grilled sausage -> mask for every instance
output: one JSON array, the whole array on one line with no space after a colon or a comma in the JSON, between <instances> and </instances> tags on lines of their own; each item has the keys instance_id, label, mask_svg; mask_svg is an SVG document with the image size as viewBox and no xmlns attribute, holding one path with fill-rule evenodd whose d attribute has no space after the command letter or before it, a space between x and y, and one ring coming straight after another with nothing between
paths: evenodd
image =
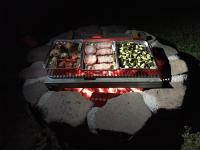
<instances>
[{"instance_id":1,"label":"grilled sausage","mask_svg":"<svg viewBox=\"0 0 200 150\"><path fill-rule=\"evenodd\" d=\"M107 48L111 48L112 44L112 42L108 41L110 42L101 42L96 44L96 48L99 49Z\"/></svg>"},{"instance_id":2,"label":"grilled sausage","mask_svg":"<svg viewBox=\"0 0 200 150\"><path fill-rule=\"evenodd\" d=\"M112 54L112 49L108 48L104 48L102 49L98 49L96 53L96 55L108 55Z\"/></svg>"},{"instance_id":3,"label":"grilled sausage","mask_svg":"<svg viewBox=\"0 0 200 150\"><path fill-rule=\"evenodd\" d=\"M109 63L114 62L114 59L112 55L106 55L104 56L98 56L98 63Z\"/></svg>"}]
</instances>

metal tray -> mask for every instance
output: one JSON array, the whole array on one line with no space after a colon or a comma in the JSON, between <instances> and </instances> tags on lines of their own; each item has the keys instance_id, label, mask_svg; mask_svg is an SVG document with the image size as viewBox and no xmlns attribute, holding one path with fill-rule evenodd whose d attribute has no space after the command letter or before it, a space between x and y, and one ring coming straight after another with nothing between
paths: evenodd
<instances>
[{"instance_id":1,"label":"metal tray","mask_svg":"<svg viewBox=\"0 0 200 150\"><path fill-rule=\"evenodd\" d=\"M44 66L47 71L51 70L52 71L56 70L57 69L67 70L76 69L80 69L81 65L81 44L80 40L55 40L52 44L48 53L45 59L45 66ZM68 58L66 56L65 58L63 54L67 54L70 55L75 52L75 50L73 53L73 49L74 51L75 49L78 54L77 56L78 56L77 60L73 60L75 61L73 66L65 67L63 68L58 66L59 61L64 61ZM64 46L68 43L70 43L72 44L71 51L72 49L71 54L69 53L69 49L68 49ZM54 59L55 64L52 63L53 58L56 58ZM80 61L79 65L78 62L78 61ZM62 58L61 57L62 54L63 55ZM57 49L57 51L54 50Z\"/></svg>"},{"instance_id":2,"label":"metal tray","mask_svg":"<svg viewBox=\"0 0 200 150\"><path fill-rule=\"evenodd\" d=\"M116 43L115 41L103 40L96 40L92 41L86 41L82 44L82 48L80 49L82 49L81 60L81 69L86 70L97 71L101 71L105 70L106 71L110 70L110 71L119 69L118 56L117 57L116 47ZM112 55L114 59L114 67L110 69L91 69L87 68L87 67L84 62L84 59L86 55L85 52L85 46L87 45L91 45L89 44L96 46L97 43L109 42L107 41L112 42L112 48L111 46L112 52L113 53L108 55ZM98 64L98 62L94 63L97 64ZM105 54L106 55L101 55L103 56L107 55ZM98 57L96 54L95 55Z\"/></svg>"},{"instance_id":3,"label":"metal tray","mask_svg":"<svg viewBox=\"0 0 200 150\"><path fill-rule=\"evenodd\" d=\"M123 41L117 41L116 44L116 50L118 58L119 66L120 69L139 69L146 70L146 68L142 68L143 67L139 68L133 68L135 67L131 68L125 68L122 64L122 62L120 58L119 59L120 54L119 49L119 44L121 43L130 42L134 42L135 44L142 45L144 46L146 51L153 57L153 67L155 68L147 68L149 70L156 69L158 68L155 62L155 58L152 52L151 51L150 45L149 45L147 41L139 40L127 40Z\"/></svg>"},{"instance_id":4,"label":"metal tray","mask_svg":"<svg viewBox=\"0 0 200 150\"><path fill-rule=\"evenodd\" d=\"M112 39L81 39L77 39L75 40L57 40L53 42L48 54L46 57L45 62L45 66L44 66L47 72L48 77L52 78L53 79L63 79L67 81L68 84L68 80L73 80L73 82L75 82L79 80L94 80L91 82L96 82L102 78L102 80L108 78L112 79L115 78L117 82L120 78L120 80L127 78L132 78L130 79L139 78L157 78L160 76L164 79L166 78L166 74L162 76L163 68L162 70L163 66L162 64L167 64L164 66L168 66L164 53L162 58L160 58L160 54L161 50L154 49L145 41L135 40L131 40L132 42L133 41L139 44L143 44L152 55L154 58L154 53L155 55L155 62L156 68L154 69L146 69L124 68L120 66L120 64L118 56L119 51L118 50L117 43L121 42L130 41L124 39L120 40ZM111 41L113 42L112 46L114 51L113 55L115 59L116 67L116 69L106 70L89 70L85 67L83 62L84 60L84 51L83 51L85 44L90 43L104 42L105 41ZM78 50L80 54L80 65L79 67L71 68L60 68L48 66L50 60L49 59L50 53L51 51L54 47L57 42L71 42L78 45ZM62 80L62 82L66 82L64 81ZM110 81L109 79L108 84Z\"/></svg>"}]
</instances>

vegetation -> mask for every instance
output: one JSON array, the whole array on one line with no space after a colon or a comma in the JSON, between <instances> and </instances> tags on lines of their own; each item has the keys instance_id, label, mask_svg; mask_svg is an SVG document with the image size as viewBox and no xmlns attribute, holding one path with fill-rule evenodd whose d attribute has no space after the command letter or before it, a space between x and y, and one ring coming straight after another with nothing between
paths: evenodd
<instances>
[{"instance_id":1,"label":"vegetation","mask_svg":"<svg viewBox=\"0 0 200 150\"><path fill-rule=\"evenodd\" d=\"M188 53L200 60L200 24L195 23L187 24L181 23L177 24L177 22L175 23L172 22L170 25L165 25L165 23L159 25L155 27L147 27L149 28L144 30L148 31L157 37L159 37L159 38L174 44L178 50Z\"/></svg>"},{"instance_id":2,"label":"vegetation","mask_svg":"<svg viewBox=\"0 0 200 150\"><path fill-rule=\"evenodd\" d=\"M186 126L185 129L184 133L182 135L184 142L181 148L181 150L200 150L200 132L193 133L191 132L191 128L190 128Z\"/></svg>"}]
</instances>

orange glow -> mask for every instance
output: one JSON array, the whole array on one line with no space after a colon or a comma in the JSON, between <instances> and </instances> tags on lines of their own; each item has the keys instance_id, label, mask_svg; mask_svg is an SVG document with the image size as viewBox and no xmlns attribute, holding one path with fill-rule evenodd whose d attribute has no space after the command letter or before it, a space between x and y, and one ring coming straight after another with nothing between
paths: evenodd
<instances>
[{"instance_id":1,"label":"orange glow","mask_svg":"<svg viewBox=\"0 0 200 150\"><path fill-rule=\"evenodd\" d=\"M126 93L133 92L141 92L144 90L141 88L64 88L64 90L68 91L72 91L80 93L81 95L88 99L91 99L92 96L94 96L99 93L101 96L101 93L105 95L106 94L110 94L108 95L112 94L114 98L115 97ZM103 101L107 101L108 99L112 98L112 96L110 97L106 97L108 98L103 100ZM100 95L99 98L100 99L101 99Z\"/></svg>"},{"instance_id":2,"label":"orange glow","mask_svg":"<svg viewBox=\"0 0 200 150\"><path fill-rule=\"evenodd\" d=\"M118 93L118 89L116 88L108 88L108 93Z\"/></svg>"},{"instance_id":3,"label":"orange glow","mask_svg":"<svg viewBox=\"0 0 200 150\"><path fill-rule=\"evenodd\" d=\"M87 88L84 88L82 91L83 94L88 98L90 98L92 95L94 91Z\"/></svg>"},{"instance_id":4,"label":"orange glow","mask_svg":"<svg viewBox=\"0 0 200 150\"><path fill-rule=\"evenodd\" d=\"M140 93L144 90L141 88L129 88L134 92L136 92Z\"/></svg>"},{"instance_id":5,"label":"orange glow","mask_svg":"<svg viewBox=\"0 0 200 150\"><path fill-rule=\"evenodd\" d=\"M105 92L104 91L104 89L102 88L98 88L97 92L98 91L101 93Z\"/></svg>"}]
</instances>

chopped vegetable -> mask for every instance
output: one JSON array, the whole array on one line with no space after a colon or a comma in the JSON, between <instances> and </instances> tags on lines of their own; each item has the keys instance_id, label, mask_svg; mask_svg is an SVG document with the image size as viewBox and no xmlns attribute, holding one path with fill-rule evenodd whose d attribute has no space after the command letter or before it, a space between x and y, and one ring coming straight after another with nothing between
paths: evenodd
<instances>
[{"instance_id":1,"label":"chopped vegetable","mask_svg":"<svg viewBox=\"0 0 200 150\"><path fill-rule=\"evenodd\" d=\"M72 41L57 41L54 45L51 51L50 52L49 61L48 66L52 68L76 68L80 67L80 52L78 48L79 44L71 42Z\"/></svg>"},{"instance_id":2,"label":"chopped vegetable","mask_svg":"<svg viewBox=\"0 0 200 150\"><path fill-rule=\"evenodd\" d=\"M138 68L151 69L155 68L155 66L154 62L153 57L149 51L148 51L144 45L135 43L136 42L122 42L118 45L119 47L119 56L122 66L122 67L127 68Z\"/></svg>"}]
</instances>

